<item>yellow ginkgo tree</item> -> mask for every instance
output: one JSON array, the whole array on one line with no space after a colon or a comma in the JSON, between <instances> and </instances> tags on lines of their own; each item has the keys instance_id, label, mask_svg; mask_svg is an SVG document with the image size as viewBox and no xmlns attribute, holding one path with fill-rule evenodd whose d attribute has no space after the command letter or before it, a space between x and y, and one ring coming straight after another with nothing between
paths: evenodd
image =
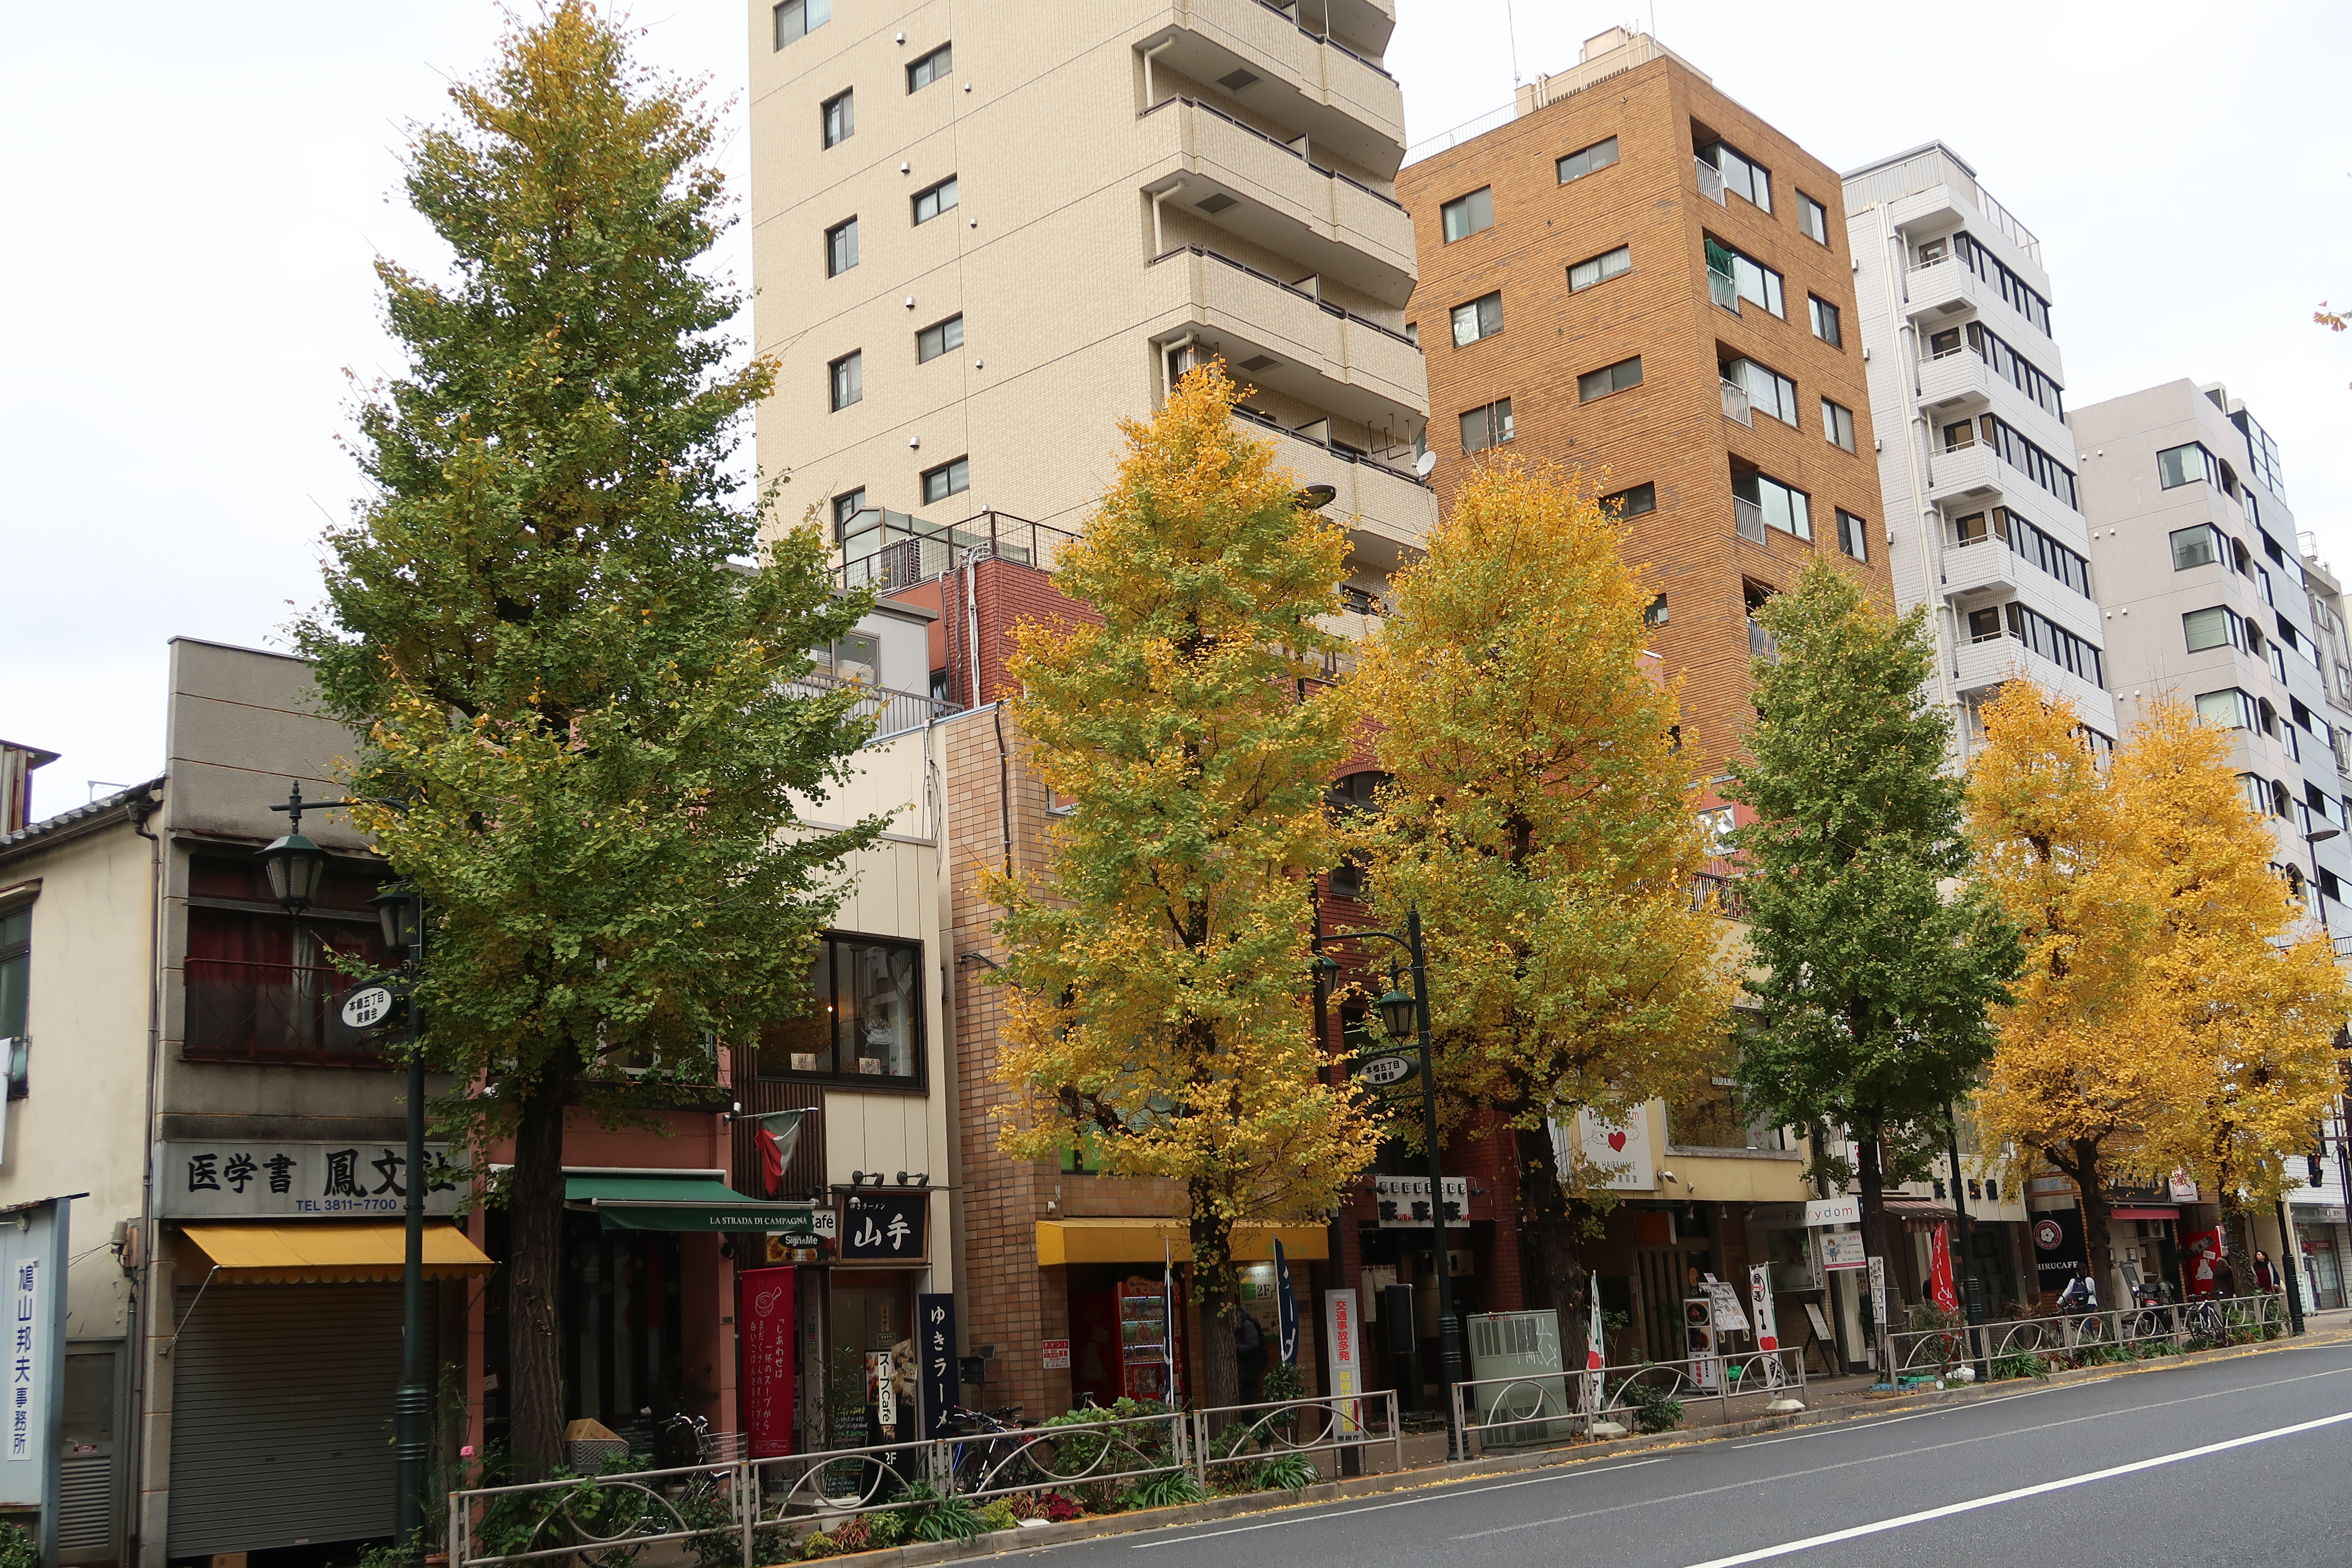
<instances>
[{"instance_id":1,"label":"yellow ginkgo tree","mask_svg":"<svg viewBox=\"0 0 2352 1568\"><path fill-rule=\"evenodd\" d=\"M1415 907L1424 924L1442 1126L1513 1136L1536 1265L1563 1311L1584 1296L1576 1234L1607 1184L1581 1166L1574 1128L1583 1108L1612 1122L1704 1079L1724 1047L1734 976L1721 952L1723 925L1693 892L1710 851L1691 808L1689 766L1676 742L1677 695L1645 656L1648 594L1624 559L1625 528L1570 471L1496 460L1465 479L1419 561L1397 575L1394 611L1366 649L1357 680L1387 784L1367 826L1357 835L1381 925L1398 930Z\"/></svg>"},{"instance_id":2,"label":"yellow ginkgo tree","mask_svg":"<svg viewBox=\"0 0 2352 1568\"><path fill-rule=\"evenodd\" d=\"M1323 680L1348 545L1342 529L1298 505L1295 480L1274 465L1272 443L1244 432L1230 414L1237 390L1214 363L1185 375L1154 419L1123 426L1129 450L1098 509L1056 563L1056 586L1101 615L1101 625L1020 626L1011 709L1045 784L1073 804L1054 834L1042 879L989 878L1011 956L991 978L1009 988L1000 1070L1013 1095L1000 1140L1015 1157L1045 1159L1083 1140L1108 1174L1171 1179L1186 1191L1193 1294L1204 1316L1203 1395L1211 1406L1238 1402L1232 1318L1239 1309L1236 1226L1323 1214L1372 1160L1378 1133L1350 1088L1337 1084L1311 1024L1308 893L1314 874L1336 858L1323 794L1350 742L1347 698Z\"/></svg>"}]
</instances>

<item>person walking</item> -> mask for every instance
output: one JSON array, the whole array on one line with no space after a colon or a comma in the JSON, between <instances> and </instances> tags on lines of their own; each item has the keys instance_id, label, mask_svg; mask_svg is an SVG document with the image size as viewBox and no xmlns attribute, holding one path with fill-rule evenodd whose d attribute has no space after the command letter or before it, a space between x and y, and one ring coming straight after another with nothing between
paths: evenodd
<instances>
[{"instance_id":1,"label":"person walking","mask_svg":"<svg viewBox=\"0 0 2352 1568\"><path fill-rule=\"evenodd\" d=\"M2264 1250L2257 1249L2253 1255L2252 1270L2256 1289L2263 1294L2277 1293L2284 1288L2279 1272Z\"/></svg>"},{"instance_id":2,"label":"person walking","mask_svg":"<svg viewBox=\"0 0 2352 1568\"><path fill-rule=\"evenodd\" d=\"M1263 1331L1253 1315L1246 1310L1237 1310L1234 1323L1235 1352L1241 1402L1246 1405L1256 1403L1261 1380L1265 1370L1267 1358Z\"/></svg>"},{"instance_id":3,"label":"person walking","mask_svg":"<svg viewBox=\"0 0 2352 1568\"><path fill-rule=\"evenodd\" d=\"M2089 1269L2086 1266L2067 1286L2059 1297L2059 1308L2062 1312L2077 1311L2095 1311L2097 1308L2096 1287Z\"/></svg>"}]
</instances>

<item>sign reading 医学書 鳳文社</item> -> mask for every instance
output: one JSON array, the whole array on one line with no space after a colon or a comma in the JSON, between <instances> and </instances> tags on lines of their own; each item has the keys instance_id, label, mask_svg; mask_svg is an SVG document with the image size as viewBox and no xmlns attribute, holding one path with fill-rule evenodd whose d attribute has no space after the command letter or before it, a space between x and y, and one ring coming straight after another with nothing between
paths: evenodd
<instances>
[{"instance_id":1,"label":"sign reading \u533b\u5b66\u66f8 \u9cf3\u6587\u793e","mask_svg":"<svg viewBox=\"0 0 2352 1568\"><path fill-rule=\"evenodd\" d=\"M156 1145L157 1212L167 1218L278 1218L398 1216L404 1214L408 1184L405 1148L398 1143L271 1140L166 1141ZM426 1145L425 1212L436 1215L451 1215L470 1180L462 1163L450 1163L447 1144Z\"/></svg>"}]
</instances>

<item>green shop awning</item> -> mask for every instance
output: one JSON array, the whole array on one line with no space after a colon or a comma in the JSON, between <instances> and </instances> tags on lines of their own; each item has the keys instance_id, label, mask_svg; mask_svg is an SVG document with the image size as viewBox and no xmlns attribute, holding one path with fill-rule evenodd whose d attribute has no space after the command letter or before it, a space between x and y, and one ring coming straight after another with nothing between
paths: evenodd
<instances>
[{"instance_id":1,"label":"green shop awning","mask_svg":"<svg viewBox=\"0 0 2352 1568\"><path fill-rule=\"evenodd\" d=\"M604 1229L688 1232L751 1232L814 1237L818 1230L817 1208L811 1204L755 1200L728 1186L716 1171L567 1173L565 1189L566 1203L587 1205L599 1215Z\"/></svg>"}]
</instances>

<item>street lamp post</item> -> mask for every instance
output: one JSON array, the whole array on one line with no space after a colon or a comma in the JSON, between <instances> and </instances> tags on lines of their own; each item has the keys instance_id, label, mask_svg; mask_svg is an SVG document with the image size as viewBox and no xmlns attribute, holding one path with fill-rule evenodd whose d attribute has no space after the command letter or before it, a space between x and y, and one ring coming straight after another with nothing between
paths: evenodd
<instances>
[{"instance_id":1,"label":"street lamp post","mask_svg":"<svg viewBox=\"0 0 2352 1568\"><path fill-rule=\"evenodd\" d=\"M395 887L372 898L385 947L410 973L409 994L405 1000L406 1076L402 1379L394 1396L394 1538L399 1547L413 1555L421 1549L422 1504L429 1450L430 1397L424 1363L423 1226L427 1179L425 1152L425 1068L420 1048L421 1014L414 983L425 953L422 898L413 888ZM350 800L304 803L297 782L287 802L269 808L289 814L289 832L259 852L275 898L297 918L316 901L325 870L326 852L299 831L302 811L364 804Z\"/></svg>"},{"instance_id":2,"label":"street lamp post","mask_svg":"<svg viewBox=\"0 0 2352 1568\"><path fill-rule=\"evenodd\" d=\"M1413 1037L1420 1062L1433 1240L1433 1268L1438 1294L1442 1394L1448 1428L1448 1458L1467 1458L1452 1414L1454 1388L1462 1381L1463 1359L1459 1324L1454 1313L1444 1196L1444 1180L1433 1079L1434 1065L1425 953L1418 909L1409 909L1405 934L1364 929L1314 935L1310 943L1318 954L1326 944L1371 938L1384 939L1404 952L1409 960L1412 991L1408 994L1394 986L1376 1003L1391 1038ZM1318 956L1318 999L1324 978L1337 964Z\"/></svg>"}]
</instances>

